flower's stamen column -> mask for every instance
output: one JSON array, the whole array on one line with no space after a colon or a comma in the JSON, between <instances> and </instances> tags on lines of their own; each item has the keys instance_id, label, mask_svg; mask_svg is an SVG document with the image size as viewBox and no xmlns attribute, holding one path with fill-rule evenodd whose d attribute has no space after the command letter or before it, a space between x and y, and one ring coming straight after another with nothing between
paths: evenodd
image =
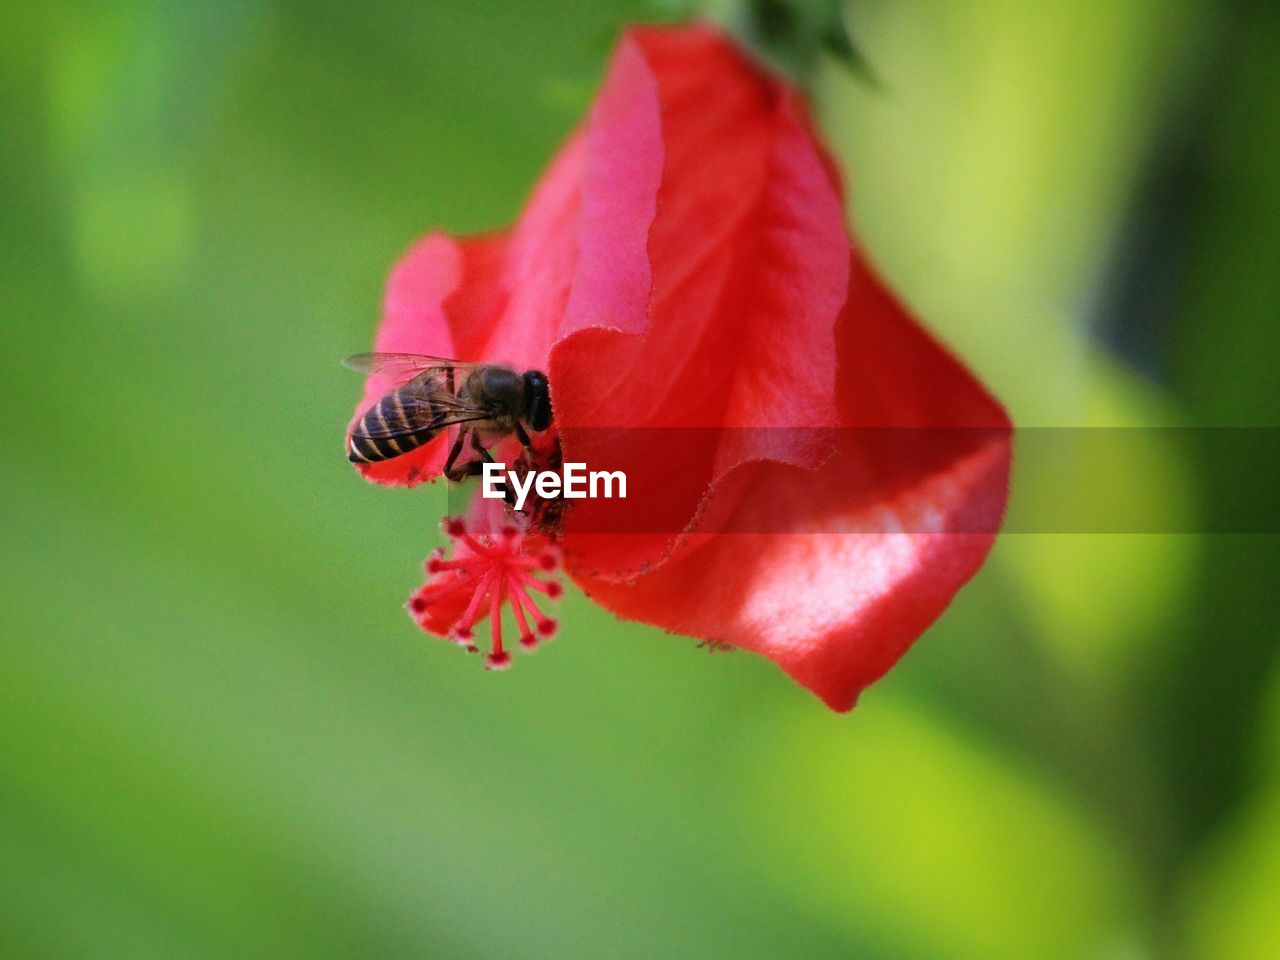
<instances>
[{"instance_id":1,"label":"flower's stamen column","mask_svg":"<svg viewBox=\"0 0 1280 960\"><path fill-rule=\"evenodd\" d=\"M533 650L542 638L552 637L557 628L556 621L543 614L529 593L535 590L554 601L564 593L561 584L555 577L560 555L554 545L547 545L541 536L526 537L522 527L507 523L495 532L471 533L462 518L446 518L441 527L453 542L455 554L446 560L445 547L435 550L425 563L428 582L412 596L408 605L413 618L426 631L443 635L473 652L478 652L474 637L475 623L487 615L490 619L491 647L484 659L486 668L500 671L511 664L511 655L505 646L502 619L505 607L510 605L522 649ZM528 552L533 544L538 544L537 552Z\"/></svg>"},{"instance_id":2,"label":"flower's stamen column","mask_svg":"<svg viewBox=\"0 0 1280 960\"><path fill-rule=\"evenodd\" d=\"M473 636L472 627L479 612L480 604L486 593L493 578L493 572L487 572L482 575L465 611L455 626L452 635L456 642L466 647L469 652L475 652L476 648L473 642Z\"/></svg>"},{"instance_id":3,"label":"flower's stamen column","mask_svg":"<svg viewBox=\"0 0 1280 960\"><path fill-rule=\"evenodd\" d=\"M414 599L415 606L425 609L428 604L433 603L474 586L473 581L471 577L457 577L451 582L439 584L432 584L424 587Z\"/></svg>"},{"instance_id":4,"label":"flower's stamen column","mask_svg":"<svg viewBox=\"0 0 1280 960\"><path fill-rule=\"evenodd\" d=\"M553 581L544 581L529 577L522 581L524 586L536 589L544 593L548 598L553 600L558 599L563 595L563 588L560 583Z\"/></svg>"},{"instance_id":5,"label":"flower's stamen column","mask_svg":"<svg viewBox=\"0 0 1280 960\"><path fill-rule=\"evenodd\" d=\"M430 573L434 573L455 570L466 570L473 569L476 565L474 558L447 560L434 558L428 561L427 570Z\"/></svg>"},{"instance_id":6,"label":"flower's stamen column","mask_svg":"<svg viewBox=\"0 0 1280 960\"><path fill-rule=\"evenodd\" d=\"M533 650L538 644L538 638L530 629L522 604L515 598L514 593L509 587L508 593L512 598L511 607L520 632L519 643L527 650ZM509 573L508 580L512 579Z\"/></svg>"},{"instance_id":7,"label":"flower's stamen column","mask_svg":"<svg viewBox=\"0 0 1280 960\"><path fill-rule=\"evenodd\" d=\"M556 621L544 615L524 589L523 584L515 583L512 587L510 594L513 601L513 609L518 606L523 606L536 625L538 634L544 639L552 637L556 631L557 625Z\"/></svg>"},{"instance_id":8,"label":"flower's stamen column","mask_svg":"<svg viewBox=\"0 0 1280 960\"><path fill-rule=\"evenodd\" d=\"M448 518L443 525L447 535L464 543L473 551L480 556L492 556L491 548L472 535L467 529L465 521L460 518Z\"/></svg>"},{"instance_id":9,"label":"flower's stamen column","mask_svg":"<svg viewBox=\"0 0 1280 960\"><path fill-rule=\"evenodd\" d=\"M503 647L502 630L502 612L501 608L502 592L502 581L506 577L498 577L491 589L490 611L491 629L491 651L486 659L486 669L495 670L505 669L510 663L510 656Z\"/></svg>"}]
</instances>

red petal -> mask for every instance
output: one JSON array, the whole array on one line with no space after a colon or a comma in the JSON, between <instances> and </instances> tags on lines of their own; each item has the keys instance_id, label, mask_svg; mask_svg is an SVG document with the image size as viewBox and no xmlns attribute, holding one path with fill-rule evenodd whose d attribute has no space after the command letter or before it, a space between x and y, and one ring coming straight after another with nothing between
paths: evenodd
<instances>
[{"instance_id":1,"label":"red petal","mask_svg":"<svg viewBox=\"0 0 1280 960\"><path fill-rule=\"evenodd\" d=\"M577 282L570 303L587 302L613 329L590 329L560 341L552 351L551 379L567 460L622 469L637 490L663 487L669 534L640 538L573 537L573 532L609 527L604 515L621 505L598 501L576 506L567 518L568 541L580 567L621 581L663 558L714 482L740 463L767 458L812 467L831 454L819 431L733 430L737 427L827 427L836 424L834 326L847 290L848 246L840 198L795 93L759 70L721 35L708 27L632 30L619 53L612 76L627 95L625 111L615 104L608 86L594 114L590 138L618 145L627 138L609 123L642 123L641 154L653 150L648 118L660 118L663 161L655 214L646 239L651 288L643 337L633 310L640 284L633 271L642 204L637 191L622 263L625 280L610 290ZM617 232L584 218L578 235L583 259L617 256ZM620 446L583 427L665 428L628 434ZM718 435L665 429L690 426L724 428ZM652 175L648 161L635 177Z\"/></svg>"},{"instance_id":2,"label":"red petal","mask_svg":"<svg viewBox=\"0 0 1280 960\"><path fill-rule=\"evenodd\" d=\"M846 427L985 428L921 431L931 442L902 446L900 431L842 430L838 454L816 472L775 464L752 465L736 472L716 493L719 509L730 511L741 529L757 532L694 535L666 563L626 586L570 571L595 600L622 616L695 637L725 641L766 655L836 710L851 709L862 689L885 673L942 611L983 562L1004 511L1009 471L1008 417L966 370L922 331L857 257L840 326L840 411Z\"/></svg>"},{"instance_id":3,"label":"red petal","mask_svg":"<svg viewBox=\"0 0 1280 960\"><path fill-rule=\"evenodd\" d=\"M642 334L647 326L651 281L647 244L657 205L664 160L663 132L657 83L640 49L629 36L622 39L587 121L580 204L574 229L579 253L572 288L557 335L560 340L589 328L605 328L632 334Z\"/></svg>"}]
</instances>

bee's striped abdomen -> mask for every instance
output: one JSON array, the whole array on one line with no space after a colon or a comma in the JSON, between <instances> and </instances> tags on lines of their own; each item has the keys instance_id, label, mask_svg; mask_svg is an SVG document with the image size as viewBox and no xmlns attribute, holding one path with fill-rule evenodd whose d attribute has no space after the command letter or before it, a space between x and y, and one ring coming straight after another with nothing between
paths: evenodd
<instances>
[{"instance_id":1,"label":"bee's striped abdomen","mask_svg":"<svg viewBox=\"0 0 1280 960\"><path fill-rule=\"evenodd\" d=\"M440 412L429 397L424 399L420 392L406 393L407 387L401 387L387 394L367 411L353 427L348 445L348 457L351 462L376 462L389 459L408 453L429 441L439 433Z\"/></svg>"}]
</instances>

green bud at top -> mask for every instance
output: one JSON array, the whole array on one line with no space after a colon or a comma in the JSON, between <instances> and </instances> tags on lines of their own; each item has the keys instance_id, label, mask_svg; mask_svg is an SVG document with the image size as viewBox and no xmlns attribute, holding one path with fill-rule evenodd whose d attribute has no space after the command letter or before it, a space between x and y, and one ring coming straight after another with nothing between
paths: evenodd
<instances>
[{"instance_id":1,"label":"green bud at top","mask_svg":"<svg viewBox=\"0 0 1280 960\"><path fill-rule=\"evenodd\" d=\"M875 82L871 71L852 41L842 13L843 0L713 0L708 11L766 64L805 87L811 81L823 57L829 56L844 64L868 82Z\"/></svg>"}]
</instances>

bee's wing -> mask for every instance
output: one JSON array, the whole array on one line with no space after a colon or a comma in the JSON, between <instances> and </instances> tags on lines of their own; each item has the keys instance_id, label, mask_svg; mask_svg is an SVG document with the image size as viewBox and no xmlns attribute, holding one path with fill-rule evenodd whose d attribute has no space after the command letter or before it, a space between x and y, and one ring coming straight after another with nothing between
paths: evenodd
<instances>
[{"instance_id":1,"label":"bee's wing","mask_svg":"<svg viewBox=\"0 0 1280 960\"><path fill-rule=\"evenodd\" d=\"M461 369L473 367L476 363L441 357L408 353L374 353L359 354L347 357L342 362L344 366L361 373L410 378L435 367Z\"/></svg>"},{"instance_id":2,"label":"bee's wing","mask_svg":"<svg viewBox=\"0 0 1280 960\"><path fill-rule=\"evenodd\" d=\"M461 399L446 389L446 369L436 368L437 372L433 372L407 387L401 387L370 409L379 411L377 415L371 417L366 413L361 422L360 431L370 437L396 437L417 433L429 428L439 431L453 425L491 418L492 412Z\"/></svg>"},{"instance_id":3,"label":"bee's wing","mask_svg":"<svg viewBox=\"0 0 1280 960\"><path fill-rule=\"evenodd\" d=\"M396 438L418 433L428 428L439 431L455 425L488 419L489 415L482 412L458 412L452 411L437 413L434 417L428 409L419 419L408 418L404 421L382 423L376 420L363 422L358 431L361 435L373 438Z\"/></svg>"}]
</instances>

